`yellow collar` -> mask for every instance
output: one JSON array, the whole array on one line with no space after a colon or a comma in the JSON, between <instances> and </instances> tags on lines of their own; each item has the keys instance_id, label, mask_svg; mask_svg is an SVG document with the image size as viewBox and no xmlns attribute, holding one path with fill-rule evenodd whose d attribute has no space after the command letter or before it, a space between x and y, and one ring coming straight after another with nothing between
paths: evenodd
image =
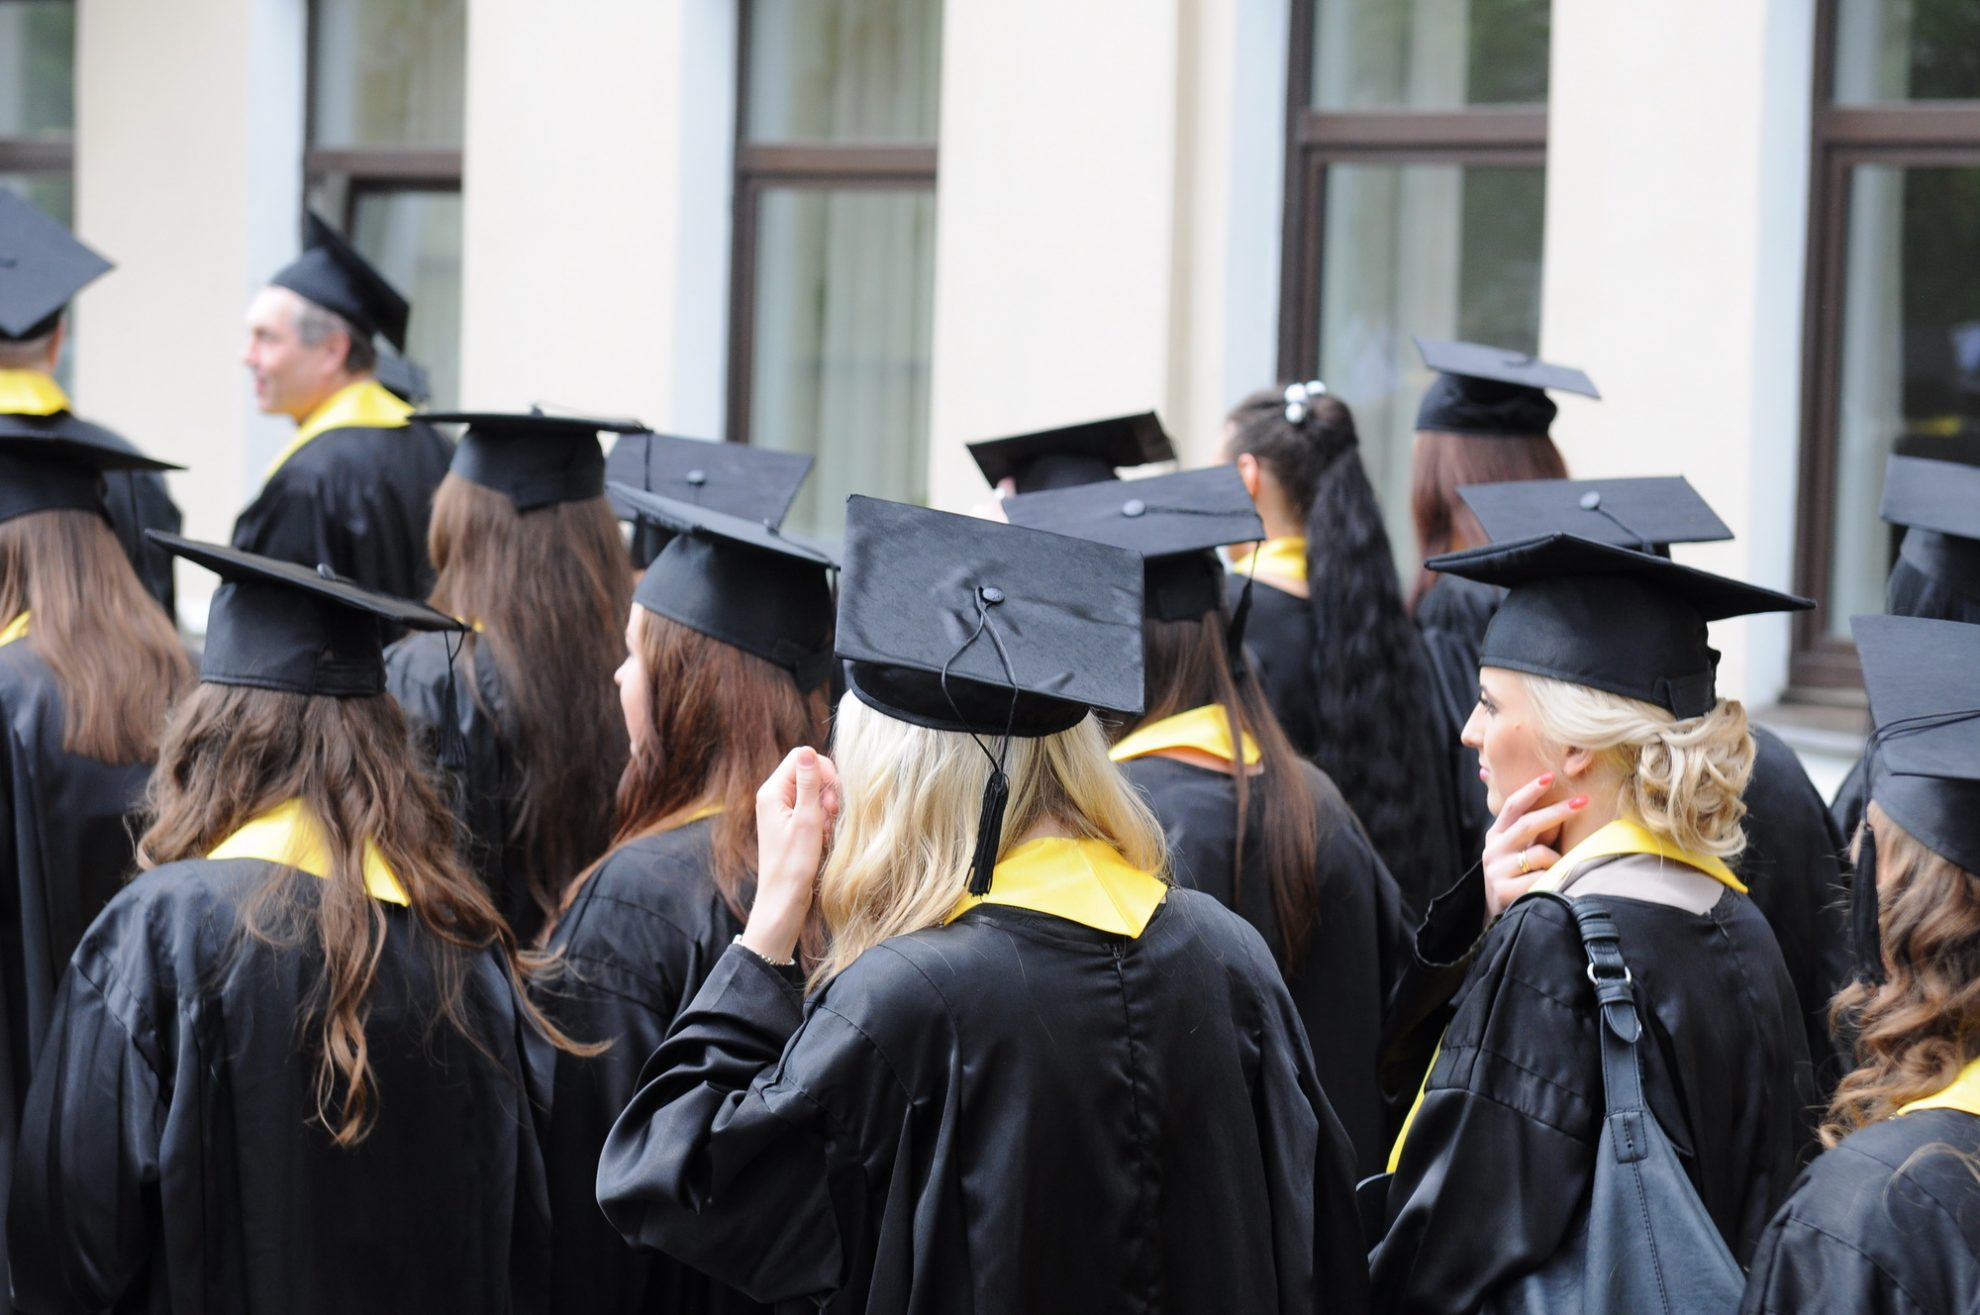
<instances>
[{"instance_id":1,"label":"yellow collar","mask_svg":"<svg viewBox=\"0 0 1980 1315\"><path fill-rule=\"evenodd\" d=\"M1602 827L1575 846L1533 884L1531 890L1558 891L1577 866L1593 858L1633 854L1648 854L1686 864L1712 877L1742 894L1748 893L1747 888L1721 860L1711 856L1688 854L1630 819L1617 819Z\"/></svg>"},{"instance_id":2,"label":"yellow collar","mask_svg":"<svg viewBox=\"0 0 1980 1315\"><path fill-rule=\"evenodd\" d=\"M990 893L980 897L965 894L948 917L949 922L980 903L1004 905L1050 914L1111 934L1138 937L1166 897L1168 887L1159 877L1130 865L1112 846L1101 840L1048 837L1025 842L1011 851L994 869Z\"/></svg>"},{"instance_id":3,"label":"yellow collar","mask_svg":"<svg viewBox=\"0 0 1980 1315\"><path fill-rule=\"evenodd\" d=\"M1899 1116L1921 1110L1938 1109L1952 1109L1980 1117L1980 1058L1966 1063L1952 1083L1938 1092L1906 1103L1895 1112Z\"/></svg>"},{"instance_id":4,"label":"yellow collar","mask_svg":"<svg viewBox=\"0 0 1980 1315\"><path fill-rule=\"evenodd\" d=\"M221 842L207 855L211 860L253 859L291 867L319 878L328 879L332 866L328 842L320 823L302 808L301 800L291 800L253 818ZM375 844L367 840L364 848L363 867L367 893L379 900L404 906L410 904L406 893Z\"/></svg>"},{"instance_id":5,"label":"yellow collar","mask_svg":"<svg viewBox=\"0 0 1980 1315\"><path fill-rule=\"evenodd\" d=\"M1209 704L1144 725L1124 738L1111 749L1110 756L1115 762L1123 762L1177 748L1189 748L1208 754L1228 764L1234 761L1227 712L1221 704ZM1245 765L1257 764L1261 756L1257 743L1248 732L1242 735Z\"/></svg>"},{"instance_id":6,"label":"yellow collar","mask_svg":"<svg viewBox=\"0 0 1980 1315\"><path fill-rule=\"evenodd\" d=\"M4 647L28 635L29 627L29 612L24 610L0 629L0 647Z\"/></svg>"},{"instance_id":7,"label":"yellow collar","mask_svg":"<svg viewBox=\"0 0 1980 1315\"><path fill-rule=\"evenodd\" d=\"M1254 558L1256 574L1303 582L1307 581L1306 538L1300 535L1266 540L1252 549L1233 555L1229 569L1234 573L1243 574L1252 572Z\"/></svg>"},{"instance_id":8,"label":"yellow collar","mask_svg":"<svg viewBox=\"0 0 1980 1315\"><path fill-rule=\"evenodd\" d=\"M726 808L719 803L705 805L690 812L667 821L656 830L655 834L661 834L682 828L695 822L724 813Z\"/></svg>"},{"instance_id":9,"label":"yellow collar","mask_svg":"<svg viewBox=\"0 0 1980 1315\"><path fill-rule=\"evenodd\" d=\"M59 384L49 375L35 370L11 369L0 371L0 414L46 416L68 411L72 408L70 400Z\"/></svg>"},{"instance_id":10,"label":"yellow collar","mask_svg":"<svg viewBox=\"0 0 1980 1315\"><path fill-rule=\"evenodd\" d=\"M267 476L271 476L299 450L317 436L332 430L351 427L392 428L405 426L414 409L372 379L362 379L347 385L331 395L300 423L295 435L277 456L268 469Z\"/></svg>"}]
</instances>

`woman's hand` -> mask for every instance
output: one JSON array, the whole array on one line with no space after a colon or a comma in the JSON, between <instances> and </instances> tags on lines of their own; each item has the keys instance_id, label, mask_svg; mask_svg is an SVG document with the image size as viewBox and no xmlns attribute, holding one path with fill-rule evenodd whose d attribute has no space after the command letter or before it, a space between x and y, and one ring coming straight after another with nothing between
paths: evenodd
<instances>
[{"instance_id":1,"label":"woman's hand","mask_svg":"<svg viewBox=\"0 0 1980 1315\"><path fill-rule=\"evenodd\" d=\"M755 898L740 942L765 959L778 962L791 960L809 913L827 838L834 827L841 803L837 771L830 759L805 746L792 751L757 792L757 880Z\"/></svg>"},{"instance_id":2,"label":"woman's hand","mask_svg":"<svg viewBox=\"0 0 1980 1315\"><path fill-rule=\"evenodd\" d=\"M1535 807L1554 783L1553 773L1546 773L1516 790L1506 798L1503 809L1487 833L1482 859L1489 921L1496 918L1562 856L1554 849L1565 821L1589 802L1585 795L1543 807Z\"/></svg>"}]
</instances>

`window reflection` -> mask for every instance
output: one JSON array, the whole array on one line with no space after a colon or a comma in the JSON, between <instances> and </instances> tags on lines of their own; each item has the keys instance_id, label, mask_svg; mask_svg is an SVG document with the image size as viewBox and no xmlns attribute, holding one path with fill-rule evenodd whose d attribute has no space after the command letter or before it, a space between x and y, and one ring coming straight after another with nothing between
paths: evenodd
<instances>
[{"instance_id":1,"label":"window reflection","mask_svg":"<svg viewBox=\"0 0 1980 1315\"><path fill-rule=\"evenodd\" d=\"M1319 110L1455 109L1467 106L1546 103L1551 0L1312 0L1315 5L1312 105Z\"/></svg>"}]
</instances>

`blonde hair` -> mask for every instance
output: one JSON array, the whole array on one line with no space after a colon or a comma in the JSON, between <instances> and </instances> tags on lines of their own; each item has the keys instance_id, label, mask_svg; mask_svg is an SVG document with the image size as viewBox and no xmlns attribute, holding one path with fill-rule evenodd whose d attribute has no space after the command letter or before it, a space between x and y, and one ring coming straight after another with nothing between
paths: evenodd
<instances>
[{"instance_id":1,"label":"blonde hair","mask_svg":"<svg viewBox=\"0 0 1980 1315\"><path fill-rule=\"evenodd\" d=\"M1572 746L1593 752L1621 773L1620 812L1686 852L1731 860L1746 847L1741 821L1747 811L1741 797L1751 774L1756 751L1742 703L1721 698L1706 714L1681 720L1652 703L1538 675L1521 674L1541 737L1558 747Z\"/></svg>"},{"instance_id":2,"label":"blonde hair","mask_svg":"<svg viewBox=\"0 0 1980 1315\"><path fill-rule=\"evenodd\" d=\"M818 906L830 935L828 950L813 974L814 988L830 980L870 948L890 938L934 926L948 918L965 891L990 762L970 735L923 728L880 713L848 693L838 705L832 755L839 772L842 800L832 850L819 879ZM1005 764L1011 789L997 857L1001 861L1029 831L1048 823L1076 836L1107 841L1136 867L1161 873L1166 864L1166 844L1154 815L1108 757L1106 739L1091 714L1069 731L1038 738L1012 738Z\"/></svg>"}]
</instances>

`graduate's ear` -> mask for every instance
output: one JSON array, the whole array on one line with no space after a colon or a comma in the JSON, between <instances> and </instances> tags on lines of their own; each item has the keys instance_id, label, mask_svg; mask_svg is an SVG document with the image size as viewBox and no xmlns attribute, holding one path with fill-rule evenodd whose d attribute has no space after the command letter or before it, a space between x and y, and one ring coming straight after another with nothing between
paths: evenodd
<instances>
[{"instance_id":1,"label":"graduate's ear","mask_svg":"<svg viewBox=\"0 0 1980 1315\"><path fill-rule=\"evenodd\" d=\"M1560 769L1560 773L1570 780L1579 781L1587 777L1597 766L1598 756L1594 751L1577 747L1569 747L1564 752Z\"/></svg>"},{"instance_id":2,"label":"graduate's ear","mask_svg":"<svg viewBox=\"0 0 1980 1315\"><path fill-rule=\"evenodd\" d=\"M1258 496L1261 478L1261 468L1257 457L1250 453L1240 453L1234 461L1248 495L1255 501Z\"/></svg>"}]
</instances>

